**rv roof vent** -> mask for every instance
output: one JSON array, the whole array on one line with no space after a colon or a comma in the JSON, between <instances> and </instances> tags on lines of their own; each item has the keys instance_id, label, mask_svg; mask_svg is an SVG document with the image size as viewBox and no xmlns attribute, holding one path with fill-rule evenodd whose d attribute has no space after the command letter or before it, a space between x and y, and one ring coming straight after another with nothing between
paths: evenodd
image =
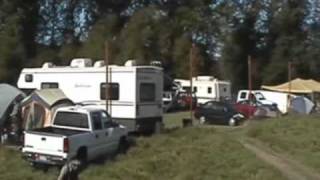
<instances>
[{"instance_id":1,"label":"rv roof vent","mask_svg":"<svg viewBox=\"0 0 320 180\"><path fill-rule=\"evenodd\" d=\"M92 65L92 60L88 58L75 58L77 59L73 59L71 62L70 66L73 67L79 67L77 68L84 67L91 67Z\"/></svg>"},{"instance_id":2,"label":"rv roof vent","mask_svg":"<svg viewBox=\"0 0 320 180\"><path fill-rule=\"evenodd\" d=\"M162 65L161 61L151 61L150 65L153 66L163 67L162 66Z\"/></svg>"},{"instance_id":3,"label":"rv roof vent","mask_svg":"<svg viewBox=\"0 0 320 180\"><path fill-rule=\"evenodd\" d=\"M128 60L127 62L126 60L125 66L136 66L137 62L136 64L136 60Z\"/></svg>"},{"instance_id":4,"label":"rv roof vent","mask_svg":"<svg viewBox=\"0 0 320 180\"><path fill-rule=\"evenodd\" d=\"M215 78L212 76L199 76L195 78L196 80L201 81L213 81Z\"/></svg>"},{"instance_id":5,"label":"rv roof vent","mask_svg":"<svg viewBox=\"0 0 320 180\"><path fill-rule=\"evenodd\" d=\"M51 68L55 66L52 62L45 62L42 66L42 68Z\"/></svg>"},{"instance_id":6,"label":"rv roof vent","mask_svg":"<svg viewBox=\"0 0 320 180\"><path fill-rule=\"evenodd\" d=\"M119 66L115 64L112 64L108 66L112 68L113 67L117 67Z\"/></svg>"},{"instance_id":7,"label":"rv roof vent","mask_svg":"<svg viewBox=\"0 0 320 180\"><path fill-rule=\"evenodd\" d=\"M100 61L96 61L94 64L94 67L101 67L105 66L105 64L104 60L98 60Z\"/></svg>"}]
</instances>

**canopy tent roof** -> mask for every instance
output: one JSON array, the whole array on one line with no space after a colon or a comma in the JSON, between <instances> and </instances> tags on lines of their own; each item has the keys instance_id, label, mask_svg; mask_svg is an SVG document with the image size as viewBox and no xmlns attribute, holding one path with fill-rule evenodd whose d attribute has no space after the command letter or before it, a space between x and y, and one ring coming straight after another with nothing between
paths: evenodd
<instances>
[{"instance_id":1,"label":"canopy tent roof","mask_svg":"<svg viewBox=\"0 0 320 180\"><path fill-rule=\"evenodd\" d=\"M22 96L23 97L25 96L23 92L16 88L10 85L6 84L0 84L0 126L2 125L5 120L4 114L5 115L7 111L7 110L9 107L18 96Z\"/></svg>"},{"instance_id":2,"label":"canopy tent roof","mask_svg":"<svg viewBox=\"0 0 320 180\"><path fill-rule=\"evenodd\" d=\"M306 94L313 93L317 92L320 93L320 82L318 82L314 80L311 79L307 80L297 78L293 80L292 79L290 90L289 88L289 84L291 83L287 82L286 83L274 86L264 86L266 85L261 86L262 89L271 90L271 91L286 92L301 94Z\"/></svg>"},{"instance_id":3,"label":"canopy tent roof","mask_svg":"<svg viewBox=\"0 0 320 180\"><path fill-rule=\"evenodd\" d=\"M72 101L68 99L64 93L59 89L41 89L43 90L38 90L34 91L31 95L24 99L23 103L22 101L22 106L23 106L33 100L37 100L40 101L48 107L50 108L56 104L57 103L63 101L70 101L73 105Z\"/></svg>"}]
</instances>

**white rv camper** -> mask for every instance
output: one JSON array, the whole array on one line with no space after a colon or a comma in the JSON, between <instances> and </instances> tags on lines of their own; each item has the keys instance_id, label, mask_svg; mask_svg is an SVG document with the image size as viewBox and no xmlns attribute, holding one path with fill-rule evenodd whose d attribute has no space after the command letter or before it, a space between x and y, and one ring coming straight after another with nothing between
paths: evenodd
<instances>
[{"instance_id":1,"label":"white rv camper","mask_svg":"<svg viewBox=\"0 0 320 180\"><path fill-rule=\"evenodd\" d=\"M192 78L193 88L193 92L196 94L198 103L201 104L211 100L219 101L229 99L231 99L231 83L228 81L222 81L217 79L212 76L197 76L199 77L194 77ZM175 79L175 83L180 85L183 90L188 91L190 90L190 81L188 80L179 79Z\"/></svg>"},{"instance_id":2,"label":"white rv camper","mask_svg":"<svg viewBox=\"0 0 320 180\"><path fill-rule=\"evenodd\" d=\"M149 132L155 130L156 126L161 124L163 112L162 108L163 80L163 75L162 68L151 66L136 66L130 61L124 66L117 66L115 65L109 66L109 82L107 86L111 92L109 96L110 104L108 107L108 111L115 120L127 126L132 131L145 131ZM45 63L42 68L26 68L22 70L17 84L20 89L27 90L53 88L60 88L73 102L89 105L100 106L105 109L106 107L106 68L103 61L97 61L93 67L91 59L73 59L70 66L64 67L55 66L50 63Z\"/></svg>"}]
</instances>

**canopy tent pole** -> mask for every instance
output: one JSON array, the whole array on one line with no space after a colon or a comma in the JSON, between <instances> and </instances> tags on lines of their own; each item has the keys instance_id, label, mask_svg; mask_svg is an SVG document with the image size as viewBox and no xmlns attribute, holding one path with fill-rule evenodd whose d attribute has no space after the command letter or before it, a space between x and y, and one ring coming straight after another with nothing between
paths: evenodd
<instances>
[{"instance_id":1,"label":"canopy tent pole","mask_svg":"<svg viewBox=\"0 0 320 180\"><path fill-rule=\"evenodd\" d=\"M291 100L290 96L291 92L291 88L292 72L292 63L290 60L288 63L288 89L287 104L287 112L289 112L290 104L290 100Z\"/></svg>"}]
</instances>

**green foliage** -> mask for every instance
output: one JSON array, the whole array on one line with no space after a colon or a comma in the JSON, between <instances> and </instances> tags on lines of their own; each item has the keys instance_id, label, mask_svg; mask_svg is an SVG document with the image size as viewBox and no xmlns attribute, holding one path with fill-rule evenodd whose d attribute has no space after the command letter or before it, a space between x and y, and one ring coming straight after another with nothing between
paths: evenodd
<instances>
[{"instance_id":1,"label":"green foliage","mask_svg":"<svg viewBox=\"0 0 320 180\"><path fill-rule=\"evenodd\" d=\"M163 27L171 26L170 21L166 16L165 17L162 13L158 8L152 6L136 12L130 19L128 23L122 30L119 36L118 43L122 42L119 46L119 53L117 59L122 62L128 59L136 59L139 64L149 64L150 61L157 60L163 60L170 56L169 48L172 46L170 39L171 34L171 30Z\"/></svg>"},{"instance_id":2,"label":"green foliage","mask_svg":"<svg viewBox=\"0 0 320 180\"><path fill-rule=\"evenodd\" d=\"M46 7L42 4L47 1L31 0L27 1L14 0L0 2L0 40L2 45L0 49L0 81L14 83L22 67L27 67L39 65L46 61L52 61L58 64L67 64L74 57L87 57L97 60L105 59L105 42L108 41L110 46L110 58L112 63L122 64L129 59L136 59L139 64L148 64L154 60L162 61L166 72L178 78L185 78L189 76L189 57L192 42L196 45L197 51L194 64L194 75L212 75L232 81L235 90L247 87L247 60L249 55L253 57L254 63L253 86L258 89L262 83L271 84L281 83L287 80L287 63L292 60L294 64L293 77L312 78L319 79L320 75L318 58L320 54L317 50L320 46L319 25L316 21L317 15L310 13L320 9L312 9L312 2L305 0L257 1L210 1L206 0L192 1L188 0L174 1L85 1L59 1L59 5L51 1ZM44 40L60 42L47 45L37 45L40 36ZM79 12L84 12L83 17L85 21L81 23ZM50 22L42 18L50 17ZM51 23L54 19L59 20ZM46 35L52 33L50 37Z\"/></svg>"},{"instance_id":3,"label":"green foliage","mask_svg":"<svg viewBox=\"0 0 320 180\"><path fill-rule=\"evenodd\" d=\"M191 41L187 39L188 38L182 36L178 39L176 39L174 47L174 52L173 56L175 64L174 66L175 70L173 71L175 72L177 77L189 78L187 77L189 77L190 63L189 64L190 58L190 48L191 50L192 45Z\"/></svg>"},{"instance_id":4,"label":"green foliage","mask_svg":"<svg viewBox=\"0 0 320 180\"><path fill-rule=\"evenodd\" d=\"M22 65L22 60L25 54L24 47L20 42L22 38L21 35L22 27L21 23L23 18L23 14L19 9L15 9L17 5L16 6L15 2L4 1L0 7L1 14L0 15L1 22L0 29L0 41L2 45L0 47L0 71L1 69L0 78L0 82L2 81L15 82L18 73Z\"/></svg>"},{"instance_id":5,"label":"green foliage","mask_svg":"<svg viewBox=\"0 0 320 180\"><path fill-rule=\"evenodd\" d=\"M38 50L37 56L32 59L32 63L29 64L25 66L28 67L40 67L42 66L44 62L51 62L56 64L60 64L61 63L60 59L58 55L59 53L57 48L50 48L42 46L38 46L40 47L37 47L37 52Z\"/></svg>"},{"instance_id":6,"label":"green foliage","mask_svg":"<svg viewBox=\"0 0 320 180\"><path fill-rule=\"evenodd\" d=\"M113 36L119 29L118 30L119 19L116 15L112 14L108 14L105 18L103 18L96 22L94 26L92 28L91 32L90 32L88 40L83 43L81 48L78 53L80 57L90 57L94 59L104 59L105 57L105 43L107 39L111 43L114 37ZM115 45L111 47L115 48Z\"/></svg>"},{"instance_id":7,"label":"green foliage","mask_svg":"<svg viewBox=\"0 0 320 180\"><path fill-rule=\"evenodd\" d=\"M235 31L231 34L229 38L226 39L224 47L222 56L222 60L225 66L226 73L226 77L233 82L233 86L241 89L248 87L247 85L248 59L250 54L254 59L255 40L251 38L253 33L253 26L252 21L248 19L248 26L241 26Z\"/></svg>"}]
</instances>

